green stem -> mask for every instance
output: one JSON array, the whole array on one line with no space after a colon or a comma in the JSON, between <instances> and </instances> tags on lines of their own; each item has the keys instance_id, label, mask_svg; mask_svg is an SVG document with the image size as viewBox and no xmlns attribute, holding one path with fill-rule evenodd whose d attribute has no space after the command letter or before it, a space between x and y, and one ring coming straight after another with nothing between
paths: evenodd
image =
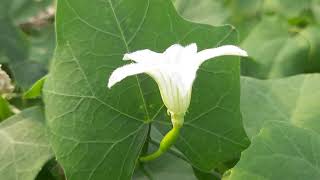
<instances>
[{"instance_id":1,"label":"green stem","mask_svg":"<svg viewBox=\"0 0 320 180\"><path fill-rule=\"evenodd\" d=\"M189 161L186 157L176 150L175 150L171 148L167 150L167 152L176 157L188 163L189 163ZM152 139L150 139L150 142L151 144L159 146L160 144L161 143Z\"/></svg>"},{"instance_id":2,"label":"green stem","mask_svg":"<svg viewBox=\"0 0 320 180\"><path fill-rule=\"evenodd\" d=\"M180 130L182 126L173 126L173 128L166 134L162 140L161 139L160 145L157 151L149 155L141 157L140 158L139 160L142 162L152 161L153 160L159 157L164 153L169 150L172 145L174 144L177 139L179 135Z\"/></svg>"}]
</instances>

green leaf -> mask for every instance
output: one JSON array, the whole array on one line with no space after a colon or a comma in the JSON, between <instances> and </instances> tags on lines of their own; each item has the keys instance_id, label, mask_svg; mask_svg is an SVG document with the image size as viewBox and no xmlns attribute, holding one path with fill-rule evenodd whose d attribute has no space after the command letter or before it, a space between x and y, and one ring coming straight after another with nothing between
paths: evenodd
<instances>
[{"instance_id":1,"label":"green leaf","mask_svg":"<svg viewBox=\"0 0 320 180\"><path fill-rule=\"evenodd\" d=\"M275 80L260 80L244 77L241 80L242 89L241 100L241 111L242 111L245 128L247 133L250 138L259 133L264 124L270 121L277 121L286 122L296 126L313 130L320 133L320 125L319 121L320 115L319 108L320 110L320 105L319 101L320 97L319 88L320 74L314 74L312 75L301 75Z\"/></svg>"},{"instance_id":2,"label":"green leaf","mask_svg":"<svg viewBox=\"0 0 320 180\"><path fill-rule=\"evenodd\" d=\"M242 71L244 75L246 75L261 78L273 78L287 76L306 72L307 70L312 68L316 64L319 68L319 61L310 57L311 48L318 48L316 46L311 47L310 44L313 40L309 41L308 36L304 35L307 30L300 32L287 24L285 20L279 17L272 16L270 17L265 17L251 32L241 44L241 45L247 52L252 59L244 58L242 62Z\"/></svg>"},{"instance_id":3,"label":"green leaf","mask_svg":"<svg viewBox=\"0 0 320 180\"><path fill-rule=\"evenodd\" d=\"M160 158L145 164L139 164L138 166L133 177L133 180L150 180L148 179L157 180L183 180L197 180L192 168L188 163L178 158L171 154L167 153ZM153 146L150 144L153 148L150 148L150 153L155 150L156 150L157 147Z\"/></svg>"},{"instance_id":4,"label":"green leaf","mask_svg":"<svg viewBox=\"0 0 320 180\"><path fill-rule=\"evenodd\" d=\"M195 22L208 24L215 25L220 25L225 24L230 15L230 10L226 8L226 2L219 0L221 1L204 0L200 1L196 0L172 0L177 10L183 17L187 19Z\"/></svg>"},{"instance_id":5,"label":"green leaf","mask_svg":"<svg viewBox=\"0 0 320 180\"><path fill-rule=\"evenodd\" d=\"M319 53L315 50L320 48L318 41L320 43L319 33L320 29L317 23L318 17L317 8L319 3L315 0L298 1L286 0L270 0L266 1L258 0L239 0L221 1L204 0L200 1L196 0L174 0L176 8L182 16L195 22L207 23L212 25L227 24L231 24L235 26L240 35L241 47L249 52L250 58L245 58L242 62L242 74L245 75L264 79L281 77L304 73L320 72Z\"/></svg>"},{"instance_id":6,"label":"green leaf","mask_svg":"<svg viewBox=\"0 0 320 180\"><path fill-rule=\"evenodd\" d=\"M320 22L320 1L318 0L313 0L312 3L311 7L312 11L312 12L314 15L317 22Z\"/></svg>"},{"instance_id":7,"label":"green leaf","mask_svg":"<svg viewBox=\"0 0 320 180\"><path fill-rule=\"evenodd\" d=\"M32 86L28 91L24 93L23 98L26 99L33 99L41 96L43 87L45 81L47 76L45 76L40 79L34 84Z\"/></svg>"},{"instance_id":8,"label":"green leaf","mask_svg":"<svg viewBox=\"0 0 320 180\"><path fill-rule=\"evenodd\" d=\"M235 26L239 32L240 36L240 41L247 36L247 35L259 20L262 13L262 0L235 0L227 1L219 0L215 1L209 0L172 0L178 12L185 18L192 21L199 23L203 23L212 25L216 26L218 25L231 24Z\"/></svg>"},{"instance_id":9,"label":"green leaf","mask_svg":"<svg viewBox=\"0 0 320 180\"><path fill-rule=\"evenodd\" d=\"M238 164L231 170L231 174L227 175L222 179L231 180L243 180L247 179L254 180L299 180L317 180L320 176L319 157L320 147L320 135L314 132L314 131L296 127L285 122L272 122L265 125L259 133L259 134L252 139L251 147L244 151Z\"/></svg>"},{"instance_id":10,"label":"green leaf","mask_svg":"<svg viewBox=\"0 0 320 180\"><path fill-rule=\"evenodd\" d=\"M11 111L9 102L1 96L0 97L0 122L9 117L14 113Z\"/></svg>"},{"instance_id":11,"label":"green leaf","mask_svg":"<svg viewBox=\"0 0 320 180\"><path fill-rule=\"evenodd\" d=\"M53 154L47 138L44 124L44 117L42 109L37 107L25 110L18 114L6 120L0 124L0 145L1 149L0 154L0 179L7 180L33 180L37 175L43 166L49 159L53 157Z\"/></svg>"},{"instance_id":12,"label":"green leaf","mask_svg":"<svg viewBox=\"0 0 320 180\"><path fill-rule=\"evenodd\" d=\"M234 29L230 26L214 27L187 22L178 16L170 0L145 0L101 1L97 0L80 2L73 0L64 1L59 0L57 5L56 24L58 44L50 73L44 87L44 96L49 127L51 131L51 141L58 160L62 164L68 179L130 179L142 147L145 142L148 130L148 123L156 119L161 123L166 123L162 117L167 118L156 83L145 75L128 78L111 89L107 89L106 82L113 70L126 63L121 60L125 52L148 48L152 50L161 52L174 43L180 42L184 45L196 42L200 49L218 46L224 44L234 44L237 37ZM247 146L248 141L242 126L239 109L239 61L237 57L224 57L204 64L199 72L194 88L191 108L186 118L186 124L182 131L177 147L188 157L195 166L211 170L217 162L229 160L239 156L241 151ZM162 130L169 127L165 125Z\"/></svg>"}]
</instances>

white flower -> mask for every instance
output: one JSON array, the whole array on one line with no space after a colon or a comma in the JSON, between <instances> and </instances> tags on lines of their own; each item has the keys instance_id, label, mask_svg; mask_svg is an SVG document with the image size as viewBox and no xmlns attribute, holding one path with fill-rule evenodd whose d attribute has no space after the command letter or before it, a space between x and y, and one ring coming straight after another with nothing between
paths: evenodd
<instances>
[{"instance_id":1,"label":"white flower","mask_svg":"<svg viewBox=\"0 0 320 180\"><path fill-rule=\"evenodd\" d=\"M108 86L110 88L118 82L129 76L136 75L136 74L145 73L152 77L155 80L159 87L161 96L164 103L172 117L173 126L183 124L183 118L189 106L191 98L192 86L195 79L197 70L203 62L209 59L220 56L227 55L247 56L247 54L244 50L232 45L227 45L216 48L208 49L197 52L197 45L194 43L184 47L178 44L175 44L171 46L162 53L158 53L147 49L125 54L122 60L133 60L135 63L128 64L118 68L112 73L109 79Z\"/></svg>"},{"instance_id":2,"label":"white flower","mask_svg":"<svg viewBox=\"0 0 320 180\"><path fill-rule=\"evenodd\" d=\"M0 95L9 94L13 92L14 88L14 87L11 82L11 80L9 76L6 72L1 69L2 65L0 63Z\"/></svg>"}]
</instances>

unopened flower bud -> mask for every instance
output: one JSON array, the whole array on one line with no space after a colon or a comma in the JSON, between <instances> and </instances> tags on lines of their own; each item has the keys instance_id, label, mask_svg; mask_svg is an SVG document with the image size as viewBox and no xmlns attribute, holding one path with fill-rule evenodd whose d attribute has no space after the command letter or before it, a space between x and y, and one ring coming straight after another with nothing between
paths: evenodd
<instances>
[{"instance_id":1,"label":"unopened flower bud","mask_svg":"<svg viewBox=\"0 0 320 180\"><path fill-rule=\"evenodd\" d=\"M14 87L11 82L11 80L9 76L5 71L1 69L1 64L0 66L0 93L1 95L5 94L9 94L13 92L14 88Z\"/></svg>"}]
</instances>

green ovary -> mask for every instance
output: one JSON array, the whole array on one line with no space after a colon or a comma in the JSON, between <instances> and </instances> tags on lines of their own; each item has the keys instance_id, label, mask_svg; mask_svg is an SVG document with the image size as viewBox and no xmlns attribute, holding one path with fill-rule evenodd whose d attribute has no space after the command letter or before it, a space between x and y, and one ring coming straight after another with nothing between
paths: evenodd
<instances>
[{"instance_id":1,"label":"green ovary","mask_svg":"<svg viewBox=\"0 0 320 180\"><path fill-rule=\"evenodd\" d=\"M183 124L184 118L184 116L177 116L173 114L171 117L172 117L173 128L166 134L162 140L161 139L160 145L157 151L151 154L146 156L140 157L139 161L144 162L151 161L159 157L164 153L169 150L171 146L175 143L178 138L180 131L181 128Z\"/></svg>"}]
</instances>

